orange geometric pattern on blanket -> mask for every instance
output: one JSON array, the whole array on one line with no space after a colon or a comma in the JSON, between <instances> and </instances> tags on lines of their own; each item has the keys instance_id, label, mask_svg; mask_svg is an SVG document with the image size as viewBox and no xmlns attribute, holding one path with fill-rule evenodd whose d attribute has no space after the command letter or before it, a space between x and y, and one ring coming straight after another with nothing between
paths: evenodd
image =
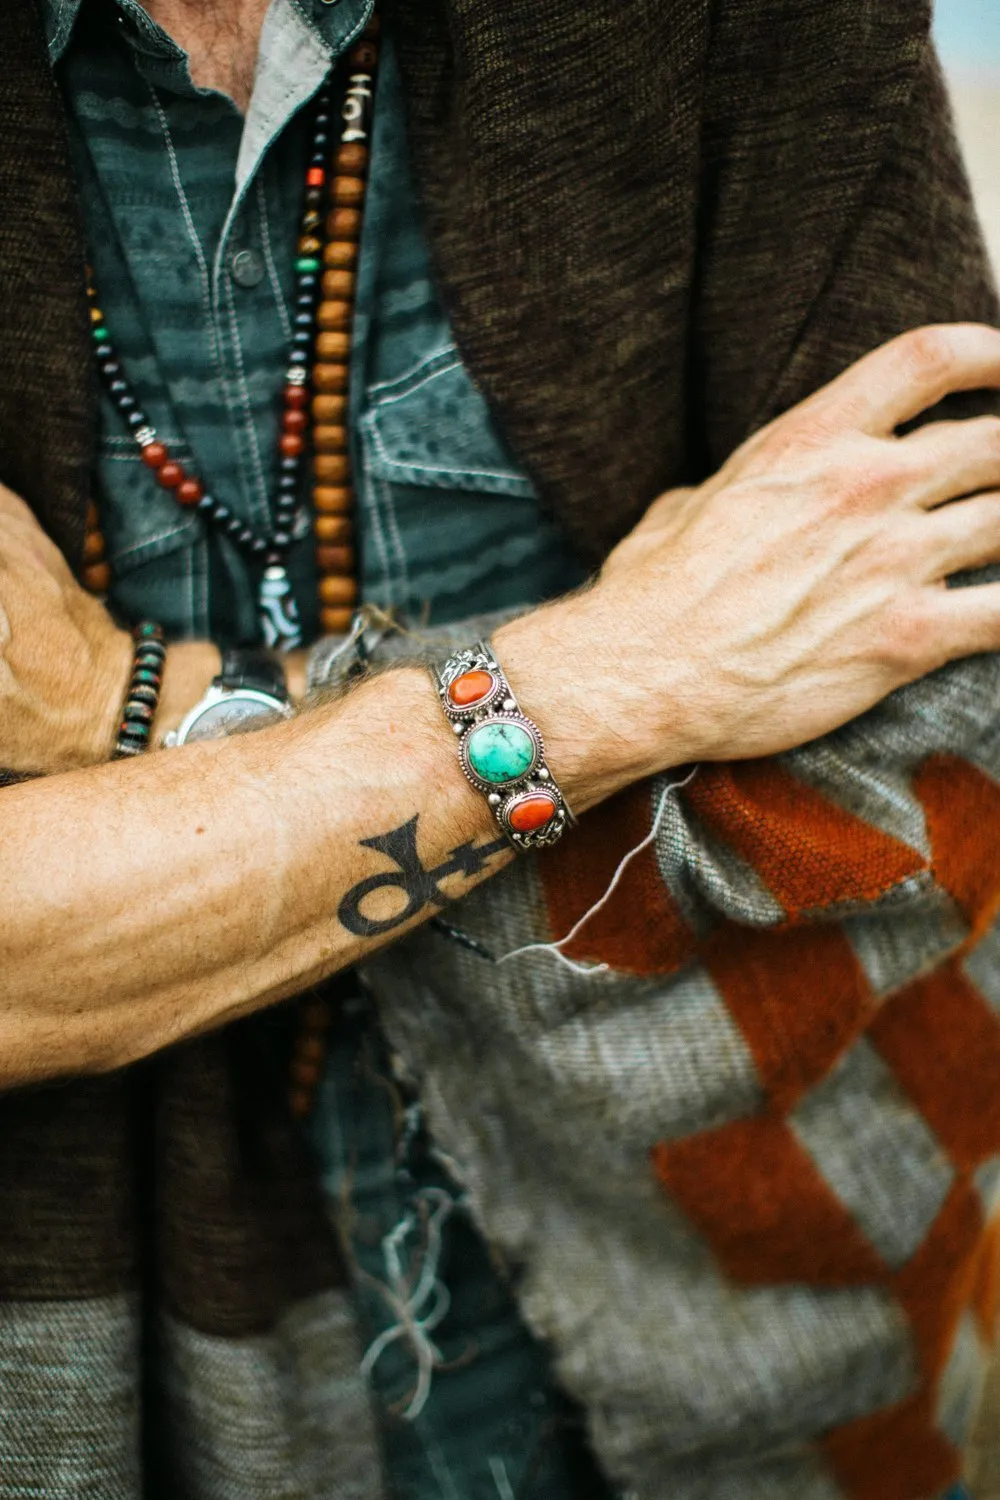
<instances>
[{"instance_id":1,"label":"orange geometric pattern on blanket","mask_svg":"<svg viewBox=\"0 0 1000 1500\"><path fill-rule=\"evenodd\" d=\"M786 1124L770 1116L758 1116L654 1148L653 1164L659 1178L705 1238L726 1274L742 1286L805 1282L813 1286L838 1287L885 1281L886 1266Z\"/></svg>"},{"instance_id":2,"label":"orange geometric pattern on blanket","mask_svg":"<svg viewBox=\"0 0 1000 1500\"><path fill-rule=\"evenodd\" d=\"M927 866L922 854L847 811L793 776L775 760L761 760L704 766L685 793L685 799L707 830L750 864L790 918L839 903L873 900Z\"/></svg>"},{"instance_id":3,"label":"orange geometric pattern on blanket","mask_svg":"<svg viewBox=\"0 0 1000 1500\"><path fill-rule=\"evenodd\" d=\"M984 1218L978 1193L965 1176L954 1183L943 1206L918 1250L893 1276L890 1286L907 1314L912 1327L922 1371L929 1381L937 1380L945 1366L962 1316L973 1303L984 1239Z\"/></svg>"},{"instance_id":4,"label":"orange geometric pattern on blanket","mask_svg":"<svg viewBox=\"0 0 1000 1500\"><path fill-rule=\"evenodd\" d=\"M974 1168L1000 1152L1000 1019L954 961L908 986L887 1002L871 1026L871 1039L958 1168Z\"/></svg>"},{"instance_id":5,"label":"orange geometric pattern on blanket","mask_svg":"<svg viewBox=\"0 0 1000 1500\"><path fill-rule=\"evenodd\" d=\"M925 810L935 878L955 899L972 929L971 942L987 930L1000 907L1000 844L996 835L1000 822L1000 786L987 775L959 757L939 755L927 760L914 778L914 789Z\"/></svg>"},{"instance_id":6,"label":"orange geometric pattern on blanket","mask_svg":"<svg viewBox=\"0 0 1000 1500\"><path fill-rule=\"evenodd\" d=\"M932 1394L926 1388L903 1403L846 1424L828 1435L818 1446L841 1488L853 1500L931 1500L961 1478L961 1462L958 1454L934 1423Z\"/></svg>"},{"instance_id":7,"label":"orange geometric pattern on blanket","mask_svg":"<svg viewBox=\"0 0 1000 1500\"><path fill-rule=\"evenodd\" d=\"M704 1237L720 1267L738 1285L749 1287L798 1281L814 1287L877 1285L894 1298L912 1327L921 1375L918 1391L900 1405L853 1421L827 1435L818 1446L844 1494L854 1500L929 1500L960 1478L960 1457L936 1423L937 1388L962 1320L972 1309L986 1338L995 1335L1000 1317L1000 1219L987 1227L974 1169L1000 1154L1000 1019L965 973L959 956L890 997L880 1009L841 926L812 924L759 930L724 923L699 945L699 953L751 1049L770 1113L654 1148L653 1165L662 1184ZM1000 911L1000 786L960 758L940 756L927 762L913 780L926 814L932 861L841 810L770 762L705 768L684 796L704 828L752 866L794 922L818 907L876 897L928 867L961 909L972 931L964 955ZM947 1153L957 1173L944 1204L911 1258L895 1272L888 1267L783 1120L805 1090L818 1083L862 1032L868 1035Z\"/></svg>"},{"instance_id":8,"label":"orange geometric pattern on blanket","mask_svg":"<svg viewBox=\"0 0 1000 1500\"><path fill-rule=\"evenodd\" d=\"M631 860L611 901L587 923L577 938L562 950L569 958L600 960L624 972L647 975L673 972L695 955L695 935L670 896L659 870L652 844ZM587 813L576 830L554 850L540 854L538 864L545 894L549 929L557 939L570 931L580 917L604 895L622 858L641 843L650 831L651 800L648 782L631 788Z\"/></svg>"},{"instance_id":9,"label":"orange geometric pattern on blanket","mask_svg":"<svg viewBox=\"0 0 1000 1500\"><path fill-rule=\"evenodd\" d=\"M922 1379L917 1393L903 1404L844 1424L818 1444L845 1494L853 1500L929 1500L959 1477L959 1456L935 1424L936 1383L946 1363L962 1316L971 1306L985 1323L996 1317L999 1236L985 1235L980 1199L966 1174L955 1183L921 1246L904 1266L893 1273L831 1190L786 1123L765 1115L654 1149L653 1164L659 1178L704 1237L724 1274L743 1287L800 1282L814 1287L879 1286L896 1298L912 1326Z\"/></svg>"},{"instance_id":10,"label":"orange geometric pattern on blanket","mask_svg":"<svg viewBox=\"0 0 1000 1500\"><path fill-rule=\"evenodd\" d=\"M816 907L874 899L927 866L919 852L862 821L796 779L773 760L702 766L683 796L704 827L747 861L793 921ZM697 938L665 887L652 845L631 860L612 898L563 951L572 958L599 960L625 972L651 975L673 972L697 953ZM550 929L557 938L570 931L582 914L601 899L623 857L638 846L650 831L651 787L645 782L590 811L570 839L538 858Z\"/></svg>"},{"instance_id":11,"label":"orange geometric pattern on blanket","mask_svg":"<svg viewBox=\"0 0 1000 1500\"><path fill-rule=\"evenodd\" d=\"M931 1500L960 1477L961 1459L934 1421L938 1379L946 1363L963 1313L975 1300L987 1248L978 1196L967 1177L956 1182L924 1242L906 1265L889 1280L888 1287L899 1300L913 1327L923 1378L916 1394L900 1405L855 1420L833 1431L818 1445L840 1485L851 1500Z\"/></svg>"},{"instance_id":12,"label":"orange geometric pattern on blanket","mask_svg":"<svg viewBox=\"0 0 1000 1500\"><path fill-rule=\"evenodd\" d=\"M773 1110L789 1112L804 1092L821 1080L869 1023L875 1006L870 986L850 944L838 925L775 929L753 929L727 922L703 945L702 958L753 1055L760 1080Z\"/></svg>"},{"instance_id":13,"label":"orange geometric pattern on blanket","mask_svg":"<svg viewBox=\"0 0 1000 1500\"><path fill-rule=\"evenodd\" d=\"M982 1336L989 1343L995 1343L1000 1332L1000 1213L990 1223L981 1243L975 1284L972 1300Z\"/></svg>"}]
</instances>

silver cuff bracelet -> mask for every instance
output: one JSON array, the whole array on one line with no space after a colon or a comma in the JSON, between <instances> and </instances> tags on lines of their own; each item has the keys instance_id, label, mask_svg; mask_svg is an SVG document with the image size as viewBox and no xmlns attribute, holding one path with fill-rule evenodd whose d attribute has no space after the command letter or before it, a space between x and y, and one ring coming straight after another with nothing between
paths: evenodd
<instances>
[{"instance_id":1,"label":"silver cuff bracelet","mask_svg":"<svg viewBox=\"0 0 1000 1500\"><path fill-rule=\"evenodd\" d=\"M441 704L459 740L461 768L472 785L484 794L503 833L518 850L530 850L554 844L576 822L544 759L544 747L538 726L521 712L511 688L488 642L480 641L474 647L454 653L435 673Z\"/></svg>"}]
</instances>

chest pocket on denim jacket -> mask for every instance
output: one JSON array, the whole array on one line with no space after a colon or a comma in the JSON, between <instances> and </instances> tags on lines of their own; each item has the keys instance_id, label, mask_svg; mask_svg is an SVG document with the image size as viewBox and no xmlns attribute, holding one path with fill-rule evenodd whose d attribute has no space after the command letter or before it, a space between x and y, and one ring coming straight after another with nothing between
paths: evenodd
<instances>
[{"instance_id":1,"label":"chest pocket on denim jacket","mask_svg":"<svg viewBox=\"0 0 1000 1500\"><path fill-rule=\"evenodd\" d=\"M437 352L396 380L369 387L367 409L362 419L366 465L373 475L400 483L534 498L534 487L501 442L483 396L473 383L454 345Z\"/></svg>"},{"instance_id":2,"label":"chest pocket on denim jacket","mask_svg":"<svg viewBox=\"0 0 1000 1500\"><path fill-rule=\"evenodd\" d=\"M403 608L436 624L481 612L541 602L580 582L580 572L555 525L541 513L533 484L504 445L482 395L473 382L454 347L449 344L394 381L371 385L360 421L361 467L359 498L365 596L375 602Z\"/></svg>"}]
</instances>

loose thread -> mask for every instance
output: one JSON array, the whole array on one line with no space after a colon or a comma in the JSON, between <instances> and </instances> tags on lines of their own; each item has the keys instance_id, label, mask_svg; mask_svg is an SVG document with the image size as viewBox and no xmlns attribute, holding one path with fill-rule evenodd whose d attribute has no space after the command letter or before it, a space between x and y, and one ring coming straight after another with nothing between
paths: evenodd
<instances>
[{"instance_id":1,"label":"loose thread","mask_svg":"<svg viewBox=\"0 0 1000 1500\"><path fill-rule=\"evenodd\" d=\"M418 1220L410 1213L383 1239L383 1253L389 1285L362 1271L362 1278L374 1285L398 1321L385 1330L369 1346L361 1365L362 1374L368 1378L381 1356L396 1340L407 1339L417 1364L417 1380L413 1393L401 1414L404 1420L414 1421L423 1409L430 1394L433 1372L444 1364L443 1354L430 1337L446 1316L450 1306L450 1293L438 1276L443 1226L455 1206L455 1201L444 1189L428 1188L419 1195L421 1215L426 1227L426 1241L422 1257L418 1261L416 1285L410 1290L402 1265L401 1250ZM430 1298L430 1307L423 1310Z\"/></svg>"},{"instance_id":2,"label":"loose thread","mask_svg":"<svg viewBox=\"0 0 1000 1500\"><path fill-rule=\"evenodd\" d=\"M607 905L621 881L627 868L635 858L655 841L671 794L688 786L697 774L699 768L696 764L686 777L663 788L649 833L631 850L620 861L604 894L586 911L563 937L551 943L533 943L514 950L496 959L498 965L532 953L547 953L573 972L586 977L592 977L609 972L610 966L606 963L592 964L580 963L569 958L560 950L577 937L588 922Z\"/></svg>"}]
</instances>

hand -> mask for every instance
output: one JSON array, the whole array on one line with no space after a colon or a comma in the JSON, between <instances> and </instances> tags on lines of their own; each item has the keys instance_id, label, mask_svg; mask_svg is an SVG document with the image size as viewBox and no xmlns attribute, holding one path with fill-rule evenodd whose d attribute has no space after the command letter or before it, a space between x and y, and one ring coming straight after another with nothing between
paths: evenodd
<instances>
[{"instance_id":1,"label":"hand","mask_svg":"<svg viewBox=\"0 0 1000 1500\"><path fill-rule=\"evenodd\" d=\"M588 758L593 767L586 802L640 777L683 762L763 756L798 746L854 718L901 686L958 657L1000 649L1000 583L949 590L947 576L1000 559L1000 419L932 423L901 439L895 430L954 391L1000 386L1000 331L960 324L917 330L878 350L749 440L714 478L696 489L666 493L611 555L594 588L535 616L509 638L515 660L503 656L516 688L519 670L530 672L531 637L555 640L559 682L584 684L584 697L570 689L567 724L543 724L557 776L563 751L574 772Z\"/></svg>"},{"instance_id":2,"label":"hand","mask_svg":"<svg viewBox=\"0 0 1000 1500\"><path fill-rule=\"evenodd\" d=\"M117 628L104 606L80 587L57 547L44 534L26 505L6 488L0 485L0 768L26 772L57 772L107 759L112 750L131 668L132 644L128 633Z\"/></svg>"}]
</instances>

